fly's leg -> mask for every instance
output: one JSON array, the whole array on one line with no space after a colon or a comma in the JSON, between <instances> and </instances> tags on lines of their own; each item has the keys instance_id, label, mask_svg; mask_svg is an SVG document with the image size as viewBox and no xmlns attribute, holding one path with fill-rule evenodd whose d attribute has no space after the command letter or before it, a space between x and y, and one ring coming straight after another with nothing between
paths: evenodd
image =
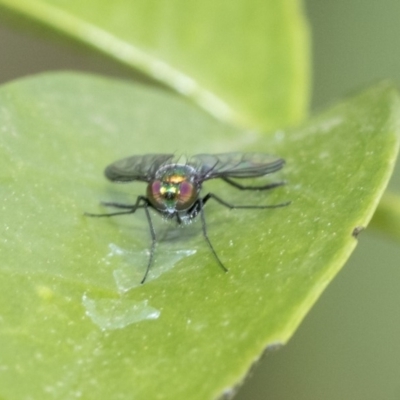
<instances>
[{"instance_id":1,"label":"fly's leg","mask_svg":"<svg viewBox=\"0 0 400 400\"><path fill-rule=\"evenodd\" d=\"M119 215L130 214L135 213L138 208L142 208L147 206L148 204L148 199L143 196L138 196L138 197L135 204L133 205L127 205L118 203L108 202L102 202L101 204L105 206L126 209L128 209L128 211L122 211L111 213L96 214L92 213L84 213L85 216L94 217L110 217ZM145 203L143 204L140 203Z\"/></svg>"},{"instance_id":2,"label":"fly's leg","mask_svg":"<svg viewBox=\"0 0 400 400\"><path fill-rule=\"evenodd\" d=\"M290 201L282 203L271 205L233 205L223 200L217 196L212 193L208 193L202 200L202 204L204 205L211 198L215 200L222 205L230 209L258 209L277 208L284 207L290 204L291 203Z\"/></svg>"},{"instance_id":3,"label":"fly's leg","mask_svg":"<svg viewBox=\"0 0 400 400\"><path fill-rule=\"evenodd\" d=\"M189 215L190 219L193 219L199 212L201 218L203 235L207 243L218 263L223 270L224 272L228 272L228 270L223 264L219 258L208 236L206 222L204 212L204 203L205 203L204 199L199 198L195 203L189 211Z\"/></svg>"},{"instance_id":4,"label":"fly's leg","mask_svg":"<svg viewBox=\"0 0 400 400\"><path fill-rule=\"evenodd\" d=\"M92 217L110 217L120 215L132 214L136 212L136 210L140 208L144 208L146 216L148 222L152 241L151 244L149 261L148 262L145 273L141 281L142 285L145 281L153 261L155 250L156 241L156 237L154 228L148 208L152 206L151 205L146 197L142 196L138 196L135 205L129 205L111 202L103 202L102 205L106 206L124 209L127 209L127 211L122 211L111 213L98 214L86 213L84 215Z\"/></svg>"},{"instance_id":5,"label":"fly's leg","mask_svg":"<svg viewBox=\"0 0 400 400\"><path fill-rule=\"evenodd\" d=\"M241 205L237 206L226 202L217 196L209 192L206 196L197 200L188 212L190 220L194 218L200 213L201 220L202 224L203 235L212 252L221 268L226 272L228 272L228 270L223 264L219 258L208 236L206 222L204 212L204 206L209 199L213 199L222 205L230 209L256 209L277 208L286 206L290 204L290 202L280 203L280 204L260 206L254 205Z\"/></svg>"},{"instance_id":6,"label":"fly's leg","mask_svg":"<svg viewBox=\"0 0 400 400\"><path fill-rule=\"evenodd\" d=\"M277 187L284 186L286 182L282 181L281 181L259 186L250 186L242 185L238 183L237 182L225 177L220 178L232 186L233 186L238 189L243 190L268 190L273 189Z\"/></svg>"},{"instance_id":7,"label":"fly's leg","mask_svg":"<svg viewBox=\"0 0 400 400\"><path fill-rule=\"evenodd\" d=\"M134 205L125 204L114 202L101 202L100 204L107 207L121 208L124 209L131 209L136 206L136 208L140 208L144 206L142 205L138 205L137 207L137 203ZM145 198L143 197L142 200L147 198ZM138 197L142 197L143 196L140 196Z\"/></svg>"},{"instance_id":8,"label":"fly's leg","mask_svg":"<svg viewBox=\"0 0 400 400\"><path fill-rule=\"evenodd\" d=\"M141 282L142 285L145 281L153 261L155 250L156 241L156 237L154 228L148 208L149 204L147 202L144 206L145 213L147 218L150 230L151 238L152 242L151 244L150 255L146 270Z\"/></svg>"}]
</instances>

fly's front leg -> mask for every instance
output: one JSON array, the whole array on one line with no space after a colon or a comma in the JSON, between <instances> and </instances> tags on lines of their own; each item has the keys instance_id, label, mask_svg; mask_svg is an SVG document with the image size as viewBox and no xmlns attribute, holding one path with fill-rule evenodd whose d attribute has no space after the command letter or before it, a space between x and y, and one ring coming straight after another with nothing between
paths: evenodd
<instances>
[{"instance_id":1,"label":"fly's front leg","mask_svg":"<svg viewBox=\"0 0 400 400\"><path fill-rule=\"evenodd\" d=\"M102 202L101 204L108 207L112 207L124 209L127 209L127 211L120 211L112 213L104 213L100 214L88 213L84 213L85 216L94 217L110 217L120 215L130 214L135 213L138 208L148 207L149 203L146 197L142 196L138 196L135 204L131 205L122 204L118 203L110 202Z\"/></svg>"},{"instance_id":2,"label":"fly's front leg","mask_svg":"<svg viewBox=\"0 0 400 400\"><path fill-rule=\"evenodd\" d=\"M145 281L153 261L155 251L156 241L156 237L154 227L151 218L150 213L148 209L149 205L147 202L144 206L144 208L145 212L149 226L152 241L151 244L150 254L148 264L144 275L142 279L141 283L142 285Z\"/></svg>"},{"instance_id":3,"label":"fly's front leg","mask_svg":"<svg viewBox=\"0 0 400 400\"><path fill-rule=\"evenodd\" d=\"M125 209L128 211L121 211L113 213L96 214L88 213L83 214L92 217L110 217L120 215L131 214L135 213L138 208L144 208L146 216L149 226L151 237L152 243L151 241L150 255L146 270L141 282L142 285L145 281L153 261L155 250L156 241L156 237L154 228L148 208L152 207L151 204L147 198L143 196L138 196L135 205L128 205L119 203L109 202L103 202L102 204L105 206Z\"/></svg>"}]
</instances>

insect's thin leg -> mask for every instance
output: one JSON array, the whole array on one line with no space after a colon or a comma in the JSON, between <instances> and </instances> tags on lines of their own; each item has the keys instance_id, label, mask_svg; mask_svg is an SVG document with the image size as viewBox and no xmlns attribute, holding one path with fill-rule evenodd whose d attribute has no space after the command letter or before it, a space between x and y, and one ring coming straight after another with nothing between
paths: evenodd
<instances>
[{"instance_id":1,"label":"insect's thin leg","mask_svg":"<svg viewBox=\"0 0 400 400\"><path fill-rule=\"evenodd\" d=\"M116 212L112 213L96 214L89 213L85 212L84 215L90 217L110 217L120 215L132 214L137 210L132 209L128 211Z\"/></svg>"},{"instance_id":2,"label":"insect's thin leg","mask_svg":"<svg viewBox=\"0 0 400 400\"><path fill-rule=\"evenodd\" d=\"M114 202L101 202L100 204L106 207L112 207L126 209L130 209L135 208L135 209L143 207L143 205L139 205L135 204L136 205L118 203Z\"/></svg>"},{"instance_id":3,"label":"insect's thin leg","mask_svg":"<svg viewBox=\"0 0 400 400\"><path fill-rule=\"evenodd\" d=\"M212 193L208 193L202 200L202 203L205 204L208 200L212 198L222 205L230 209L261 209L274 208L278 208L286 206L290 204L292 202L288 202L271 205L233 205L229 203L228 203Z\"/></svg>"},{"instance_id":4,"label":"insect's thin leg","mask_svg":"<svg viewBox=\"0 0 400 400\"><path fill-rule=\"evenodd\" d=\"M198 200L198 205L201 218L202 225L203 235L211 250L219 264L222 269L226 272L228 272L228 270L223 264L219 258L208 236L207 231L205 218L203 206L204 206L203 198Z\"/></svg>"},{"instance_id":5,"label":"insect's thin leg","mask_svg":"<svg viewBox=\"0 0 400 400\"><path fill-rule=\"evenodd\" d=\"M150 255L147 267L144 275L142 279L141 283L142 285L145 281L147 277L148 273L153 261L155 249L156 241L156 237L154 228L148 208L149 204L145 202L144 208L149 225L152 243L151 244Z\"/></svg>"},{"instance_id":6,"label":"insect's thin leg","mask_svg":"<svg viewBox=\"0 0 400 400\"><path fill-rule=\"evenodd\" d=\"M267 190L272 189L285 185L285 182L283 181L276 182L258 186L250 186L242 185L238 183L237 182L225 177L220 178L225 181L227 183L241 190Z\"/></svg>"},{"instance_id":7,"label":"insect's thin leg","mask_svg":"<svg viewBox=\"0 0 400 400\"><path fill-rule=\"evenodd\" d=\"M89 213L85 212L84 214L85 216L96 217L110 217L118 215L130 214L135 213L135 212L138 208L142 208L146 205L148 204L148 199L143 196L138 196L138 197L135 204L133 205L124 205L117 203L101 203L104 205L110 205L114 207L123 208L125 208L129 210L127 211L120 211L112 213L105 213L99 214ZM141 204L142 201L145 204ZM116 204L120 204L117 207Z\"/></svg>"}]
</instances>

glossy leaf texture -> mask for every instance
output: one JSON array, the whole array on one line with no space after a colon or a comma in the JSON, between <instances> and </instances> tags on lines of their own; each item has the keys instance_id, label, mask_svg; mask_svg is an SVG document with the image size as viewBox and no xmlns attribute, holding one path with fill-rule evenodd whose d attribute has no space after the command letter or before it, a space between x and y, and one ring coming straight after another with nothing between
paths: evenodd
<instances>
[{"instance_id":1,"label":"glossy leaf texture","mask_svg":"<svg viewBox=\"0 0 400 400\"><path fill-rule=\"evenodd\" d=\"M79 0L0 0L0 4L71 36L140 71L188 97L210 113L229 122L268 130L299 122L306 113L309 95L309 48L308 31L299 0L276 1L272 0L238 0L234 2L223 0L204 0L200 2L190 2L183 0L158 1L152 0L87 0L83 3Z\"/></svg>"},{"instance_id":2,"label":"glossy leaf texture","mask_svg":"<svg viewBox=\"0 0 400 400\"><path fill-rule=\"evenodd\" d=\"M233 130L172 95L121 81L70 73L43 75L10 83L0 89L0 219L2 223L0 277L0 398L5 399L157 399L215 399L232 392L266 348L286 342L321 293L355 248L354 228L367 225L387 184L398 150L399 126L399 100L395 90L383 83L318 115L301 128L288 132L278 131L268 139L251 131ZM291 206L270 210L229 210L211 201L204 208L210 239L229 272L224 274L203 240L200 220L181 228L152 214L158 238L156 261L144 286L139 284L147 262L150 236L144 213L107 219L84 217L83 212L106 212L100 201L134 202L137 195L145 194L144 183L114 184L102 177L105 165L128 155L170 151L185 155L231 151L256 151L279 155L288 162L281 174L260 181L286 180L288 185L266 192L242 192L219 180L206 182L203 193L212 192L234 204L274 204L291 200Z\"/></svg>"}]
</instances>

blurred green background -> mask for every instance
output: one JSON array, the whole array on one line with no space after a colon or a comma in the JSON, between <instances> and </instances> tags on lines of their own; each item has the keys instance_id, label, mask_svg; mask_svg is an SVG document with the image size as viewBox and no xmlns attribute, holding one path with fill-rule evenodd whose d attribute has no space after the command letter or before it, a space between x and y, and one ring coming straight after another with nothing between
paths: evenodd
<instances>
[{"instance_id":1,"label":"blurred green background","mask_svg":"<svg viewBox=\"0 0 400 400\"><path fill-rule=\"evenodd\" d=\"M329 287L302 324L288 345L278 351L268 352L239 391L237 399L334 400L342 399L363 400L399 400L400 394L400 245L368 230L359 236L359 246L343 270ZM338 99L386 78L400 83L400 2L396 0L363 0L324 2L316 0L307 0L305 4L313 35L313 110L319 110ZM0 83L38 72L61 69L83 70L123 77L133 77L129 70L95 52L59 37L50 31L44 32L14 21L3 10L0 16L0 52L1 56ZM390 185L390 189L400 192L400 169L399 164ZM55 37L49 40L49 33Z\"/></svg>"}]
</instances>

